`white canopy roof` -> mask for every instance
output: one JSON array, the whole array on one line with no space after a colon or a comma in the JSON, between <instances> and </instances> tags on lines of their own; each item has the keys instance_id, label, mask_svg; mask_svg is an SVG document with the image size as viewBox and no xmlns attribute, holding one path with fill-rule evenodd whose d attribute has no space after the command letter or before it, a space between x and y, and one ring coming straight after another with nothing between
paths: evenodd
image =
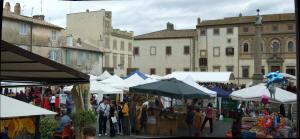
<instances>
[{"instance_id":1,"label":"white canopy roof","mask_svg":"<svg viewBox=\"0 0 300 139\"><path fill-rule=\"evenodd\" d=\"M90 93L105 94L119 94L123 93L123 91L119 89L114 88L108 85L103 84L98 81L91 81L90 84Z\"/></svg>"},{"instance_id":2,"label":"white canopy roof","mask_svg":"<svg viewBox=\"0 0 300 139\"><path fill-rule=\"evenodd\" d=\"M123 93L123 91L119 89L114 88L110 86L107 84L103 84L98 81L97 81L93 80L95 81L90 81L90 93L105 94L119 94ZM64 87L64 91L66 91L70 92L73 87L74 86L66 86L68 87Z\"/></svg>"},{"instance_id":3,"label":"white canopy roof","mask_svg":"<svg viewBox=\"0 0 300 139\"><path fill-rule=\"evenodd\" d=\"M192 77L194 81L199 82L218 82L223 83L230 82L228 81L234 79L233 73L231 72L174 72L171 74L167 75L162 78L166 79L171 78L183 79L187 77L187 76L191 76Z\"/></svg>"},{"instance_id":4,"label":"white canopy roof","mask_svg":"<svg viewBox=\"0 0 300 139\"><path fill-rule=\"evenodd\" d=\"M1 87L14 87L23 86L21 87L28 86L41 86L41 84L37 83L31 83L33 82L28 83L16 82L1 82Z\"/></svg>"},{"instance_id":5,"label":"white canopy roof","mask_svg":"<svg viewBox=\"0 0 300 139\"><path fill-rule=\"evenodd\" d=\"M217 92L210 90L196 83L190 75L189 74L186 78L182 79L183 83L184 81L185 83L198 89L205 93L206 93L212 97L216 97L217 96ZM181 80L181 79L177 79L180 80Z\"/></svg>"},{"instance_id":6,"label":"white canopy roof","mask_svg":"<svg viewBox=\"0 0 300 139\"><path fill-rule=\"evenodd\" d=\"M17 100L3 95L0 95L0 118L5 118L20 117L27 116L46 115L55 115L56 113L39 107L34 105Z\"/></svg>"},{"instance_id":7,"label":"white canopy roof","mask_svg":"<svg viewBox=\"0 0 300 139\"><path fill-rule=\"evenodd\" d=\"M118 89L122 89L122 90L126 88L125 81L123 79L116 75L112 76L109 78L99 82L105 84L112 86L110 87L113 87Z\"/></svg>"},{"instance_id":8,"label":"white canopy roof","mask_svg":"<svg viewBox=\"0 0 300 139\"><path fill-rule=\"evenodd\" d=\"M260 84L258 85L257 85L239 90L233 92L229 95L233 98L231 99L250 101L261 101L261 96L265 95L269 97L270 99L270 95L269 91L265 85L266 84ZM283 103L287 104L296 103L297 99L297 98L296 94L293 93L276 87L275 98L275 100L273 100L269 99L270 102L279 103Z\"/></svg>"},{"instance_id":9,"label":"white canopy roof","mask_svg":"<svg viewBox=\"0 0 300 139\"><path fill-rule=\"evenodd\" d=\"M98 77L94 75L90 74L89 73L90 79L90 81L93 81L97 79Z\"/></svg>"},{"instance_id":10,"label":"white canopy roof","mask_svg":"<svg viewBox=\"0 0 300 139\"><path fill-rule=\"evenodd\" d=\"M159 80L163 78L164 77L162 77L158 75L153 75L155 74L151 75L145 74L145 76L150 77L148 78Z\"/></svg>"},{"instance_id":11,"label":"white canopy roof","mask_svg":"<svg viewBox=\"0 0 300 139\"><path fill-rule=\"evenodd\" d=\"M150 83L158 81L157 79L148 78L144 81L147 83Z\"/></svg>"},{"instance_id":12,"label":"white canopy roof","mask_svg":"<svg viewBox=\"0 0 300 139\"><path fill-rule=\"evenodd\" d=\"M128 78L124 80L126 87L127 87L126 90L129 90L129 87L131 87L147 83L146 81L137 74L136 73L134 74Z\"/></svg>"},{"instance_id":13,"label":"white canopy roof","mask_svg":"<svg viewBox=\"0 0 300 139\"><path fill-rule=\"evenodd\" d=\"M97 77L97 80L101 80L101 81L111 77L112 76L108 71L104 71L101 75Z\"/></svg>"}]
</instances>

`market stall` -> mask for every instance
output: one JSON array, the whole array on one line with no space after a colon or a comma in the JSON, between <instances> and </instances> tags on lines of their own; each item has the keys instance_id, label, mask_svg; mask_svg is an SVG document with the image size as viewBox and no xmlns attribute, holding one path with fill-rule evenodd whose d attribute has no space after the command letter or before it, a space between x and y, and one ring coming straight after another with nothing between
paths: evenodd
<instances>
[{"instance_id":1,"label":"market stall","mask_svg":"<svg viewBox=\"0 0 300 139\"><path fill-rule=\"evenodd\" d=\"M37 84L45 86L52 85L81 84L89 82L89 76L83 73L61 64L41 56L33 53L14 45L2 40L1 43L1 74L0 78L2 82L23 83ZM40 115L52 115L56 113L38 107L31 104L26 103L1 95L0 94L1 111L0 116L1 120L12 120L9 122L6 121L2 124L1 122L1 131L6 130L10 135L8 136L16 136L19 131L23 131L25 130L31 133L34 133L35 138L40 139L39 123ZM72 98L80 98L76 96Z\"/></svg>"},{"instance_id":2,"label":"market stall","mask_svg":"<svg viewBox=\"0 0 300 139\"><path fill-rule=\"evenodd\" d=\"M183 79L187 77L187 76L191 76L192 77L194 81L199 82L206 82L223 83L227 83L234 79L234 76L232 72L183 72L177 71L179 72L172 72L172 73L167 75L162 78L165 79L171 79L169 78Z\"/></svg>"},{"instance_id":3,"label":"market stall","mask_svg":"<svg viewBox=\"0 0 300 139\"><path fill-rule=\"evenodd\" d=\"M36 120L34 116L45 115L56 115L57 113L38 107L15 99L2 95L0 95L0 122L1 129L0 133L6 132L7 130L8 135L10 138L14 138L18 136L23 133L28 134L33 136L36 132L36 128L38 125L36 124Z\"/></svg>"},{"instance_id":4,"label":"market stall","mask_svg":"<svg viewBox=\"0 0 300 139\"><path fill-rule=\"evenodd\" d=\"M261 101L261 96L265 95L266 96L270 98L270 92L265 85L266 84L259 84L257 85L239 90L232 92L230 95L232 99L246 101ZM297 98L296 94L293 93L282 89L277 87L275 89L275 99L270 99L269 101L273 103L277 103L290 104L296 103L297 99Z\"/></svg>"},{"instance_id":5,"label":"market stall","mask_svg":"<svg viewBox=\"0 0 300 139\"><path fill-rule=\"evenodd\" d=\"M101 81L111 77L112 76L107 70L105 71L101 74L101 75L97 77L98 78L96 79Z\"/></svg>"},{"instance_id":6,"label":"market stall","mask_svg":"<svg viewBox=\"0 0 300 139\"><path fill-rule=\"evenodd\" d=\"M271 112L270 107L264 107L269 103L271 107L273 103L286 104L295 104L297 99L295 94L277 87L275 89L275 98L270 98L270 93L265 84L258 84L258 85L232 92L230 95L233 99L237 100L248 101L255 101L264 106L257 108L258 112L250 117L243 117L241 123L242 130L241 135L243 137L271 138L275 137L280 138L288 138L292 137L293 133L293 125L289 119L284 117L276 110ZM230 136L230 133L227 135Z\"/></svg>"},{"instance_id":7,"label":"market stall","mask_svg":"<svg viewBox=\"0 0 300 139\"><path fill-rule=\"evenodd\" d=\"M182 81L178 80L174 78L170 78L172 79L168 79L150 83L136 86L132 87L129 88L129 92L132 93L138 93L154 95L170 97L170 98L181 99L186 98L184 99L193 98L210 98L210 96L206 93ZM183 121L185 121L181 118L185 116L185 111L173 111L173 107L171 102L171 111L162 112L160 111L162 110L154 108L147 112L156 120L151 120L156 122L151 122L147 124L147 128L148 132L151 132L152 134L173 135L178 132L176 131L181 128L179 123Z\"/></svg>"}]
</instances>

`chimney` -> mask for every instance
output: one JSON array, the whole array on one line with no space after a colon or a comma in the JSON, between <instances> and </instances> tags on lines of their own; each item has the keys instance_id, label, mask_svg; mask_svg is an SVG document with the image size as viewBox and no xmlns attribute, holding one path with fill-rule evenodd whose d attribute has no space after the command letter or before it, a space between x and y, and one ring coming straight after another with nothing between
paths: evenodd
<instances>
[{"instance_id":1,"label":"chimney","mask_svg":"<svg viewBox=\"0 0 300 139\"><path fill-rule=\"evenodd\" d=\"M167 25L167 30L174 30L174 25L172 23L168 22Z\"/></svg>"},{"instance_id":2,"label":"chimney","mask_svg":"<svg viewBox=\"0 0 300 139\"><path fill-rule=\"evenodd\" d=\"M12 11L11 10L10 4L11 3L7 2L5 4L5 10L8 12Z\"/></svg>"},{"instance_id":3,"label":"chimney","mask_svg":"<svg viewBox=\"0 0 300 139\"><path fill-rule=\"evenodd\" d=\"M242 17L242 13L239 13L239 17Z\"/></svg>"},{"instance_id":4,"label":"chimney","mask_svg":"<svg viewBox=\"0 0 300 139\"><path fill-rule=\"evenodd\" d=\"M198 17L197 20L197 25L200 25L201 21L200 17Z\"/></svg>"},{"instance_id":5,"label":"chimney","mask_svg":"<svg viewBox=\"0 0 300 139\"><path fill-rule=\"evenodd\" d=\"M43 20L44 21L45 16L43 15L35 15L34 14L33 19Z\"/></svg>"},{"instance_id":6,"label":"chimney","mask_svg":"<svg viewBox=\"0 0 300 139\"><path fill-rule=\"evenodd\" d=\"M14 8L14 12L15 14L20 15L21 10L20 3L16 3Z\"/></svg>"}]
</instances>

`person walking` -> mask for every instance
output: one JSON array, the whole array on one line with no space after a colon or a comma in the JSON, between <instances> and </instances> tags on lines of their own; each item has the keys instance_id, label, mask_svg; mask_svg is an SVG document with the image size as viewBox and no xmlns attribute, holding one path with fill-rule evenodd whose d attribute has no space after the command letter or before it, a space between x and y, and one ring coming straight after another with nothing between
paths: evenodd
<instances>
[{"instance_id":1,"label":"person walking","mask_svg":"<svg viewBox=\"0 0 300 139\"><path fill-rule=\"evenodd\" d=\"M50 106L52 111L55 111L55 102L56 98L54 94L52 94L49 99L50 99Z\"/></svg>"},{"instance_id":2,"label":"person walking","mask_svg":"<svg viewBox=\"0 0 300 139\"><path fill-rule=\"evenodd\" d=\"M241 138L241 117L239 113L237 112L235 112L233 117L234 121L232 125L232 137L235 138Z\"/></svg>"},{"instance_id":3,"label":"person walking","mask_svg":"<svg viewBox=\"0 0 300 139\"><path fill-rule=\"evenodd\" d=\"M210 133L213 133L213 126L212 117L213 119L212 114L213 110L212 109L212 104L210 103L209 102L208 107L206 111L206 115L203 123L201 127L201 132L202 132L205 125L207 121L209 121L210 127Z\"/></svg>"},{"instance_id":4,"label":"person walking","mask_svg":"<svg viewBox=\"0 0 300 139\"><path fill-rule=\"evenodd\" d=\"M51 106L49 101L51 96L50 95L50 98L48 94L45 94L45 96L43 100L43 108L50 110L51 110Z\"/></svg>"},{"instance_id":5,"label":"person walking","mask_svg":"<svg viewBox=\"0 0 300 139\"><path fill-rule=\"evenodd\" d=\"M101 103L100 104L97 110L99 113L99 134L97 135L102 136L102 134L107 135L106 130L106 126L108 125L106 125L108 117L109 117L110 107L108 103L108 102L107 98L104 98L104 101Z\"/></svg>"},{"instance_id":6,"label":"person walking","mask_svg":"<svg viewBox=\"0 0 300 139\"><path fill-rule=\"evenodd\" d=\"M148 106L144 105L143 104L142 109L140 120L140 131L144 133L146 132L146 127L148 119L147 111L147 107Z\"/></svg>"},{"instance_id":7,"label":"person walking","mask_svg":"<svg viewBox=\"0 0 300 139\"><path fill-rule=\"evenodd\" d=\"M191 136L192 136L193 123L194 115L193 108L190 106L188 106L187 110L186 123L188 127L188 135Z\"/></svg>"},{"instance_id":8,"label":"person walking","mask_svg":"<svg viewBox=\"0 0 300 139\"><path fill-rule=\"evenodd\" d=\"M115 112L116 108L115 110L115 104L114 103L116 102L112 102L110 106L109 122L110 124L110 137L114 137L116 132L116 126L115 126L117 123Z\"/></svg>"},{"instance_id":9,"label":"person walking","mask_svg":"<svg viewBox=\"0 0 300 139\"><path fill-rule=\"evenodd\" d=\"M126 99L125 98L122 109L123 119L122 126L123 124L123 135L130 135L130 129L129 114L129 109L128 104Z\"/></svg>"},{"instance_id":10,"label":"person walking","mask_svg":"<svg viewBox=\"0 0 300 139\"><path fill-rule=\"evenodd\" d=\"M73 101L71 95L69 93L65 93L67 94L66 103L67 113L70 114L71 114L72 110L73 105L72 107L73 104Z\"/></svg>"},{"instance_id":11,"label":"person walking","mask_svg":"<svg viewBox=\"0 0 300 139\"><path fill-rule=\"evenodd\" d=\"M284 104L281 104L280 107L280 114L284 117L286 117L286 114Z\"/></svg>"},{"instance_id":12,"label":"person walking","mask_svg":"<svg viewBox=\"0 0 300 139\"><path fill-rule=\"evenodd\" d=\"M199 137L200 136L201 122L201 113L199 108L196 108L196 110L194 114L193 124L194 130L194 135L195 137Z\"/></svg>"},{"instance_id":13,"label":"person walking","mask_svg":"<svg viewBox=\"0 0 300 139\"><path fill-rule=\"evenodd\" d=\"M130 114L129 118L130 117L131 132L131 133L135 133L136 129L135 130L136 116L136 102L134 102L131 98L130 103L130 112L129 110Z\"/></svg>"},{"instance_id":14,"label":"person walking","mask_svg":"<svg viewBox=\"0 0 300 139\"><path fill-rule=\"evenodd\" d=\"M123 125L122 127L123 122L122 124L123 120L122 106L124 105L122 101L121 103L118 103L117 106L118 120L117 118L118 122L118 127L119 131L118 129L118 134L120 134L124 131L122 129Z\"/></svg>"}]
</instances>

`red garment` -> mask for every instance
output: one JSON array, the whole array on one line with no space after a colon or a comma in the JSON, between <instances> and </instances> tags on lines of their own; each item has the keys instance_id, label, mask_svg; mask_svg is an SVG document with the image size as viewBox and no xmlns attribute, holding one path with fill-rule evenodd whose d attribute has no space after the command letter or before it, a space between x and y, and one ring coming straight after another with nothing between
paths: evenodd
<instances>
[{"instance_id":1,"label":"red garment","mask_svg":"<svg viewBox=\"0 0 300 139\"><path fill-rule=\"evenodd\" d=\"M206 115L207 118L212 118L212 108L207 108Z\"/></svg>"},{"instance_id":2,"label":"red garment","mask_svg":"<svg viewBox=\"0 0 300 139\"><path fill-rule=\"evenodd\" d=\"M59 105L59 97L56 97L55 102L55 107L57 107L58 109Z\"/></svg>"},{"instance_id":3,"label":"red garment","mask_svg":"<svg viewBox=\"0 0 300 139\"><path fill-rule=\"evenodd\" d=\"M40 106L41 106L41 95L40 91L35 91L34 94L35 99L34 97L35 100L35 105Z\"/></svg>"},{"instance_id":4,"label":"red garment","mask_svg":"<svg viewBox=\"0 0 300 139\"><path fill-rule=\"evenodd\" d=\"M44 97L43 106L43 108L50 110L51 108L50 104L49 103L49 97Z\"/></svg>"},{"instance_id":5,"label":"red garment","mask_svg":"<svg viewBox=\"0 0 300 139\"><path fill-rule=\"evenodd\" d=\"M57 96L55 100L55 108L57 113L59 113L59 97Z\"/></svg>"}]
</instances>

